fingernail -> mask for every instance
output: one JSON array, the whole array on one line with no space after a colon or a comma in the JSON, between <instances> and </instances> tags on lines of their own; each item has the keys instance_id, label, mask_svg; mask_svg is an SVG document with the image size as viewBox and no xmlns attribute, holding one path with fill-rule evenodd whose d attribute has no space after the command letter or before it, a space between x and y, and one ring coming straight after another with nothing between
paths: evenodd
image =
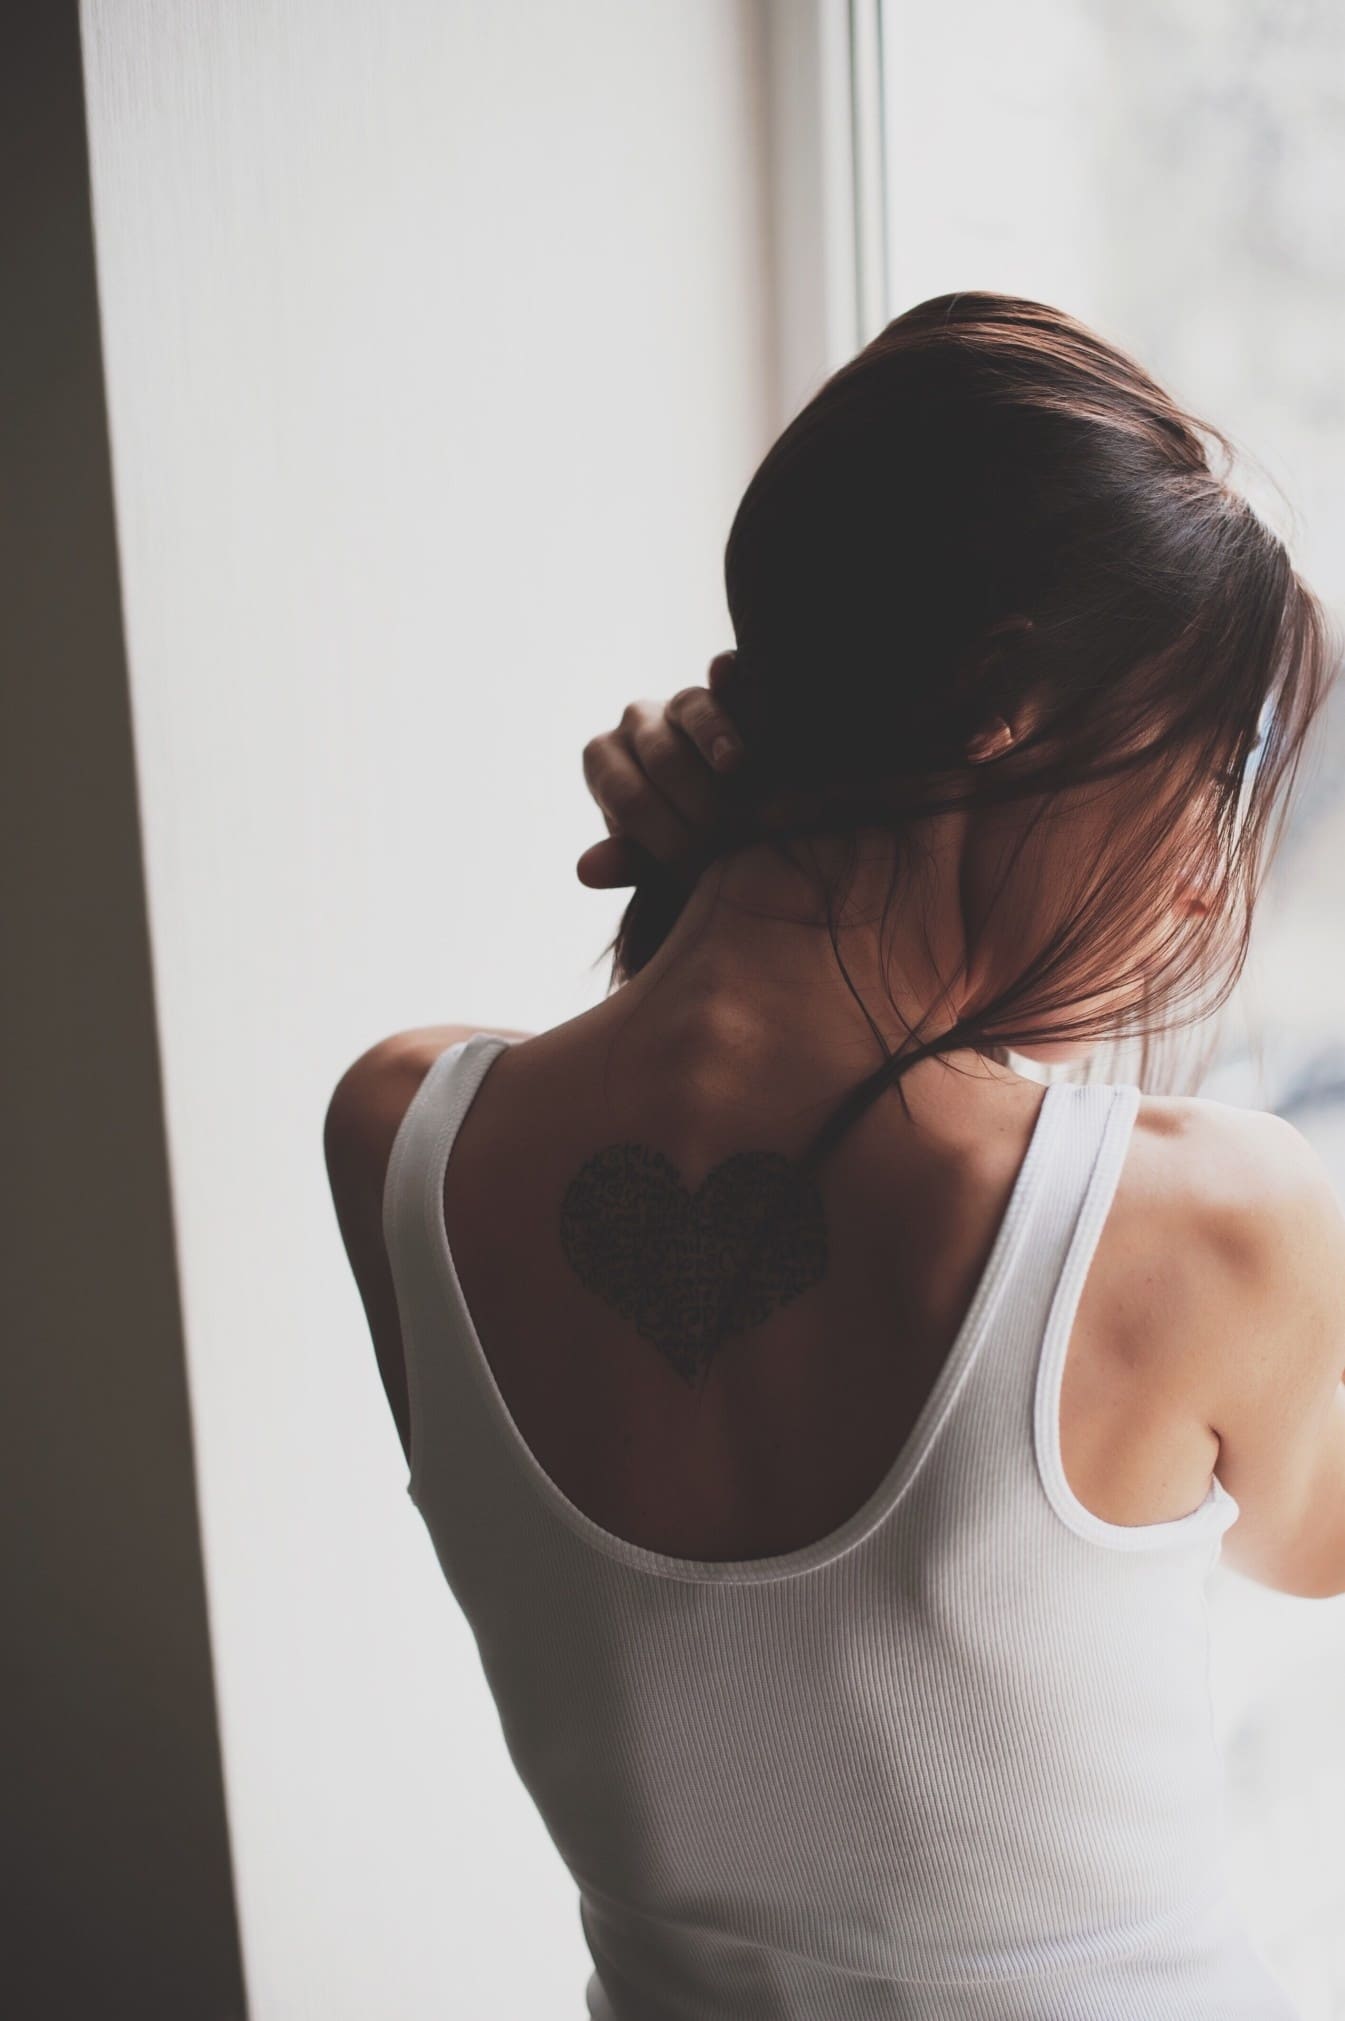
<instances>
[{"instance_id":1,"label":"fingernail","mask_svg":"<svg viewBox=\"0 0 1345 2021\"><path fill-rule=\"evenodd\" d=\"M740 747L736 741L727 735L721 735L712 743L711 754L712 762L717 766L725 768L735 761L740 754Z\"/></svg>"}]
</instances>

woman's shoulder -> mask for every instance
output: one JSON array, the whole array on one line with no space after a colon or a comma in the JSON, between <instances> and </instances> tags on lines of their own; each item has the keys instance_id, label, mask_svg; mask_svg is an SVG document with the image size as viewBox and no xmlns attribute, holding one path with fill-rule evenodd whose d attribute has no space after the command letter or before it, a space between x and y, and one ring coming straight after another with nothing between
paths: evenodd
<instances>
[{"instance_id":1,"label":"woman's shoulder","mask_svg":"<svg viewBox=\"0 0 1345 2021\"><path fill-rule=\"evenodd\" d=\"M1254 1318L1263 1330L1282 1290L1280 1271L1286 1234L1300 1214L1302 1200L1326 1179L1316 1151L1292 1123L1272 1112L1247 1108L1206 1097L1141 1094L1118 1209L1130 1238L1128 1262L1137 1267L1132 1302L1146 1313L1156 1331L1177 1330L1183 1359L1210 1354L1224 1377L1236 1371L1242 1342L1255 1352Z\"/></svg>"},{"instance_id":2,"label":"woman's shoulder","mask_svg":"<svg viewBox=\"0 0 1345 2021\"><path fill-rule=\"evenodd\" d=\"M1234 1148L1240 1144L1307 1142L1295 1127L1277 1113L1196 1095L1161 1095L1140 1093L1136 1124L1158 1137L1193 1146L1202 1150L1218 1140Z\"/></svg>"},{"instance_id":3,"label":"woman's shoulder","mask_svg":"<svg viewBox=\"0 0 1345 2021\"><path fill-rule=\"evenodd\" d=\"M501 1037L524 1039L530 1035L469 1025L436 1025L395 1032L366 1048L343 1072L329 1100L324 1121L324 1154L337 1222L368 1322L382 1379L404 1451L409 1447L406 1384L398 1307L382 1226L383 1197L392 1150L406 1111L434 1062L450 1047L487 1028Z\"/></svg>"},{"instance_id":4,"label":"woman's shoulder","mask_svg":"<svg viewBox=\"0 0 1345 2021\"><path fill-rule=\"evenodd\" d=\"M361 1288L382 1265L381 1209L391 1153L406 1112L433 1064L447 1049L485 1030L515 1041L532 1036L498 1027L453 1024L410 1028L384 1037L363 1050L342 1074L327 1104L323 1136L328 1178L338 1216Z\"/></svg>"},{"instance_id":5,"label":"woman's shoulder","mask_svg":"<svg viewBox=\"0 0 1345 2021\"><path fill-rule=\"evenodd\" d=\"M1135 1121L1138 1156L1148 1169L1156 1198L1164 1211L1198 1227L1233 1260L1266 1231L1267 1218L1293 1204L1304 1186L1320 1182L1326 1174L1316 1150L1291 1121L1278 1114L1202 1096L1145 1094L1140 1095Z\"/></svg>"},{"instance_id":6,"label":"woman's shoulder","mask_svg":"<svg viewBox=\"0 0 1345 2021\"><path fill-rule=\"evenodd\" d=\"M484 1031L517 1042L533 1035L495 1025L445 1024L409 1028L386 1036L366 1048L343 1072L330 1098L323 1127L330 1157L333 1148L360 1175L377 1180L379 1158L384 1170L402 1118L431 1066L447 1049Z\"/></svg>"},{"instance_id":7,"label":"woman's shoulder","mask_svg":"<svg viewBox=\"0 0 1345 2021\"><path fill-rule=\"evenodd\" d=\"M1279 1230L1291 1219L1305 1161L1314 1155L1295 1128L1279 1117L1205 1097L1140 1094L1124 1164L1085 1290L1085 1310L1105 1334L1118 1365L1142 1376L1151 1394L1207 1423L1241 1382L1240 1366L1264 1351L1273 1326L1278 1283L1273 1259Z\"/></svg>"}]
</instances>

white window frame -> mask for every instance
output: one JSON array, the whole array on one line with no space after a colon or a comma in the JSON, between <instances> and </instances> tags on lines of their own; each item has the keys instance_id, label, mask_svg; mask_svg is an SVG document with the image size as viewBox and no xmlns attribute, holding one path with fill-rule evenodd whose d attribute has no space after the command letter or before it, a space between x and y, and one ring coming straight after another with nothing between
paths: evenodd
<instances>
[{"instance_id":1,"label":"white window frame","mask_svg":"<svg viewBox=\"0 0 1345 2021\"><path fill-rule=\"evenodd\" d=\"M766 15L766 70L769 111L767 173L774 242L774 304L782 423L793 415L829 375L879 332L890 316L883 98L882 0L771 0Z\"/></svg>"}]
</instances>

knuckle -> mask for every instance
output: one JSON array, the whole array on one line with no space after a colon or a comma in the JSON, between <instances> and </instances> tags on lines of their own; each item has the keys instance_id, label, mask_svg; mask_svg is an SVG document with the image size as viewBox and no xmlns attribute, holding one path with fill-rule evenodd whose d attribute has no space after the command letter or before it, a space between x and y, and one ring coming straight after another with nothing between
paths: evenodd
<instances>
[{"instance_id":1,"label":"knuckle","mask_svg":"<svg viewBox=\"0 0 1345 2021\"><path fill-rule=\"evenodd\" d=\"M629 772L615 771L604 783L603 799L605 804L614 815L621 816L640 806L645 796L637 780Z\"/></svg>"},{"instance_id":2,"label":"knuckle","mask_svg":"<svg viewBox=\"0 0 1345 2021\"><path fill-rule=\"evenodd\" d=\"M638 733L635 742L636 754L647 775L657 783L676 777L680 769L680 754L677 742L660 725Z\"/></svg>"},{"instance_id":3,"label":"knuckle","mask_svg":"<svg viewBox=\"0 0 1345 2021\"><path fill-rule=\"evenodd\" d=\"M653 713L653 705L643 700L634 700L626 704L620 720L620 729L627 734L633 734L639 731L648 721Z\"/></svg>"},{"instance_id":4,"label":"knuckle","mask_svg":"<svg viewBox=\"0 0 1345 2021\"><path fill-rule=\"evenodd\" d=\"M675 699L678 705L675 712L670 704L669 716L706 756L715 738L724 733L737 738L736 726L724 708L707 689L693 687L682 691Z\"/></svg>"}]
</instances>

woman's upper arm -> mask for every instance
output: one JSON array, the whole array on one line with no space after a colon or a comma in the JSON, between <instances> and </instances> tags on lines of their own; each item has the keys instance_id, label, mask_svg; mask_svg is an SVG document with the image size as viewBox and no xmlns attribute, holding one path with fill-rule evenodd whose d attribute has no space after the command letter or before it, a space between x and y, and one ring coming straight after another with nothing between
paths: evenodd
<instances>
[{"instance_id":1,"label":"woman's upper arm","mask_svg":"<svg viewBox=\"0 0 1345 2021\"><path fill-rule=\"evenodd\" d=\"M1223 1543L1223 1562L1259 1583L1302 1597L1331 1597L1345 1592L1345 1215L1326 1167L1305 1137L1282 1118L1258 1114L1242 1119L1243 1141L1258 1176L1237 1201L1224 1197L1216 1212L1216 1236L1227 1271L1228 1299L1219 1301L1227 1320L1219 1351L1222 1388L1213 1425L1220 1438L1219 1479L1241 1508Z\"/></svg>"}]
</instances>

